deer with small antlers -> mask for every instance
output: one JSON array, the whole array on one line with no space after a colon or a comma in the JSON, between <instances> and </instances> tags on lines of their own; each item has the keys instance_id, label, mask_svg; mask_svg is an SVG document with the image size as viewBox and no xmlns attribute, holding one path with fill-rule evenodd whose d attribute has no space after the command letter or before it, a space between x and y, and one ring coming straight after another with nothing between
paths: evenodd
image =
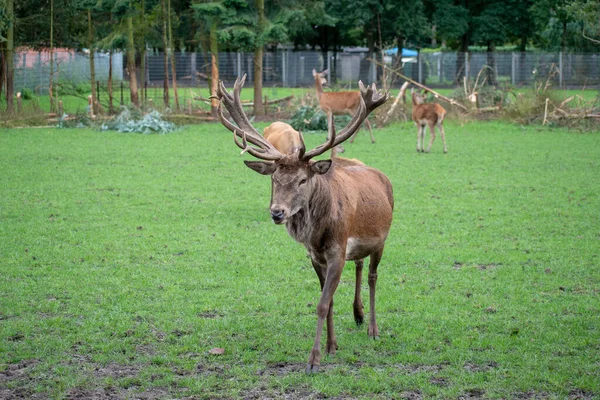
<instances>
[{"instance_id":1,"label":"deer with small antlers","mask_svg":"<svg viewBox=\"0 0 600 400\"><path fill-rule=\"evenodd\" d=\"M366 88L359 82L361 96L357 110L348 125L337 134L334 125L333 116L329 115L329 134L326 142L307 152L301 133L299 150L290 154L281 153L253 127L243 110L239 94L245 80L245 76L235 82L233 92L228 92L221 81L217 94L220 100L218 114L222 124L234 133L234 141L242 150L263 161L244 161L248 167L261 174L271 176L272 190L270 209L271 218L275 224L285 224L290 236L304 245L307 250L321 286L321 294L317 307L317 328L314 343L309 356L306 373L318 372L321 360L321 338L325 321L327 321L326 353L334 355L338 347L333 324L333 298L346 261L354 261L356 266L356 283L353 309L356 323L361 325L365 317L360 292L364 257L370 256L368 280L370 292L370 303L368 335L374 338L379 336L375 310L377 272L391 224L394 201L391 183L383 173L358 162L336 158L316 161L312 159L348 139L358 130L368 114L387 100L388 95L377 92L374 84ZM227 109L235 124L229 121L223 114L223 106Z\"/></svg>"},{"instance_id":2,"label":"deer with small antlers","mask_svg":"<svg viewBox=\"0 0 600 400\"><path fill-rule=\"evenodd\" d=\"M323 92L323 86L327 81L325 77L328 73L328 69L319 73L314 68L312 72L315 79L315 83L318 100L321 108L328 116L333 115L343 115L345 114L354 115L358 109L360 104L361 92L357 91L327 92ZM365 121L371 137L371 142L375 144L375 142L370 123L367 118ZM357 130L350 140L350 143L353 143L359 130Z\"/></svg>"},{"instance_id":3,"label":"deer with small antlers","mask_svg":"<svg viewBox=\"0 0 600 400\"><path fill-rule=\"evenodd\" d=\"M443 141L444 153L447 153L447 150L443 122L447 111L440 105L436 103L424 103L425 99L425 95L423 93L419 93L413 89L411 89L412 105L413 103L412 114L412 118L418 129L417 136L417 152L425 152L425 130L428 125L430 132L430 142L426 151L428 154L436 137L435 130L436 125L440 132Z\"/></svg>"}]
</instances>

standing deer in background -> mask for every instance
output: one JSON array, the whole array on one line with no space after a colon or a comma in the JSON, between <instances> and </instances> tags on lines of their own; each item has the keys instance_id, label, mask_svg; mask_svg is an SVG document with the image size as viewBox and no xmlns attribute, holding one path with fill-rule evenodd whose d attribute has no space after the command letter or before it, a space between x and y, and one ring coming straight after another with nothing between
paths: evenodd
<instances>
[{"instance_id":1,"label":"standing deer in background","mask_svg":"<svg viewBox=\"0 0 600 400\"><path fill-rule=\"evenodd\" d=\"M329 92L323 92L323 86L326 82L326 76L329 70L325 70L319 73L313 68L313 75L315 79L315 84L317 93L317 97L321 108L328 116L333 115L340 115L344 114L355 115L360 103L361 92L357 91ZM371 138L372 143L376 143L375 142L370 123L367 118L365 119ZM350 140L350 144L354 142L358 129L357 131Z\"/></svg>"},{"instance_id":2,"label":"standing deer in background","mask_svg":"<svg viewBox=\"0 0 600 400\"><path fill-rule=\"evenodd\" d=\"M364 314L360 291L364 258L370 257L368 281L370 292L370 309L368 335L375 338L379 336L375 310L377 272L391 224L394 200L391 183L385 175L377 170L351 160L344 161L336 158L316 161L312 159L350 138L359 128L370 112L385 102L389 96L377 92L375 85L366 88L359 82L361 93L359 105L351 121L340 133L336 134L332 114L329 115L329 134L326 142L309 151L305 147L302 136L300 150L289 155L282 153L261 136L251 124L243 110L240 98L240 91L245 81L245 76L235 82L233 92L229 94L221 81L217 94L220 100L218 112L222 124L234 133L234 142L241 148L255 157L265 161L244 161L248 167L261 174L271 176L272 190L270 209L271 218L275 224L285 224L289 235L305 246L320 282L322 292L317 307L317 327L315 340L308 359L307 373L318 372L321 360L321 338L325 319L327 323L326 353L335 355L337 345L333 321L333 297L340 280L345 261L350 260L356 263L356 280L354 306L354 319L359 326L363 321ZM223 115L222 105L229 111L235 125Z\"/></svg>"},{"instance_id":3,"label":"standing deer in background","mask_svg":"<svg viewBox=\"0 0 600 400\"><path fill-rule=\"evenodd\" d=\"M417 92L413 89L411 89L412 102L413 106L412 111L412 118L418 129L417 136L417 152L425 152L425 132L426 126L429 126L430 134L430 142L426 152L429 152L435 139L435 126L437 126L440 132L443 141L444 153L447 153L446 141L443 126L443 122L447 111L440 105L436 103L424 103L425 95Z\"/></svg>"}]
</instances>

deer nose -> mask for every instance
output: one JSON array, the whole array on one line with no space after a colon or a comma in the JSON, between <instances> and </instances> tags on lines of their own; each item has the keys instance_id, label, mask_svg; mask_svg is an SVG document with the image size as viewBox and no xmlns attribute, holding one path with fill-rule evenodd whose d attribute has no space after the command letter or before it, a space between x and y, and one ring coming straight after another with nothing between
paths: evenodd
<instances>
[{"instance_id":1,"label":"deer nose","mask_svg":"<svg viewBox=\"0 0 600 400\"><path fill-rule=\"evenodd\" d=\"M284 210L278 207L272 207L271 210L271 216L274 222L276 223L280 223L283 221L284 217Z\"/></svg>"}]
</instances>

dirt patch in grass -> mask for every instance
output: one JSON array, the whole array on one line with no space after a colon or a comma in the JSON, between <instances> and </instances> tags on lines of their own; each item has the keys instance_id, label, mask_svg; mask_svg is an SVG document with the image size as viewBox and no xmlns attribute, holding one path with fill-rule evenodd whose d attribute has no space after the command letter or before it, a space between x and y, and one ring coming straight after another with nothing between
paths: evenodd
<instances>
[{"instance_id":1,"label":"dirt patch in grass","mask_svg":"<svg viewBox=\"0 0 600 400\"><path fill-rule=\"evenodd\" d=\"M40 362L37 360L33 359L31 360L23 360L15 364L8 364L7 368L3 370L0 370L0 383L4 383L10 381L24 379L28 378L28 371Z\"/></svg>"},{"instance_id":2,"label":"dirt patch in grass","mask_svg":"<svg viewBox=\"0 0 600 400\"><path fill-rule=\"evenodd\" d=\"M430 378L430 382L434 385L441 387L446 387L450 385L450 381L442 377L438 377L434 376Z\"/></svg>"},{"instance_id":3,"label":"dirt patch in grass","mask_svg":"<svg viewBox=\"0 0 600 400\"><path fill-rule=\"evenodd\" d=\"M485 391L481 389L475 388L473 389L468 390L457 398L460 400L475 400L484 399L485 397Z\"/></svg>"},{"instance_id":4,"label":"dirt patch in grass","mask_svg":"<svg viewBox=\"0 0 600 400\"><path fill-rule=\"evenodd\" d=\"M595 393L591 392L581 389L574 389L569 392L569 396L568 399L571 400L591 400L597 398Z\"/></svg>"},{"instance_id":5,"label":"dirt patch in grass","mask_svg":"<svg viewBox=\"0 0 600 400\"><path fill-rule=\"evenodd\" d=\"M395 367L399 369L404 373L412 374L425 373L438 373L444 369L448 364L440 364L427 365L421 364L400 364Z\"/></svg>"},{"instance_id":6,"label":"dirt patch in grass","mask_svg":"<svg viewBox=\"0 0 600 400\"><path fill-rule=\"evenodd\" d=\"M521 392L510 395L512 396L510 397L519 400L531 400L542 399L546 399L550 396L548 394L543 392L539 393L539 392L530 391L528 392Z\"/></svg>"},{"instance_id":7,"label":"dirt patch in grass","mask_svg":"<svg viewBox=\"0 0 600 400\"><path fill-rule=\"evenodd\" d=\"M109 377L111 378L118 379L136 377L141 369L141 367L137 365L122 365L114 363L110 363L105 366L95 366L93 373L94 377L99 378L105 378Z\"/></svg>"},{"instance_id":8,"label":"dirt patch in grass","mask_svg":"<svg viewBox=\"0 0 600 400\"><path fill-rule=\"evenodd\" d=\"M124 389L106 388L75 388L67 392L66 399L71 400L115 400L128 399L151 400L170 398L168 390L161 388L154 388L138 393L134 393Z\"/></svg>"},{"instance_id":9,"label":"dirt patch in grass","mask_svg":"<svg viewBox=\"0 0 600 400\"><path fill-rule=\"evenodd\" d=\"M257 375L262 376L284 376L293 373L303 373L306 369L306 363L296 363L281 362L269 365L265 368L257 371ZM321 369L324 367L322 364Z\"/></svg>"},{"instance_id":10,"label":"dirt patch in grass","mask_svg":"<svg viewBox=\"0 0 600 400\"><path fill-rule=\"evenodd\" d=\"M469 372L474 372L472 373L481 372L485 372L489 371L498 367L498 363L494 361L490 361L488 362L483 364L479 364L468 362L464 364L463 368Z\"/></svg>"},{"instance_id":11,"label":"dirt patch in grass","mask_svg":"<svg viewBox=\"0 0 600 400\"><path fill-rule=\"evenodd\" d=\"M37 394L27 387L28 382L32 380L32 379L29 375L30 370L38 364L38 360L33 359L31 360L23 360L14 364L8 364L5 369L0 370L0 399L5 399L9 400L16 399L40 399L45 397ZM9 383L13 383L18 382L18 387L8 389Z\"/></svg>"}]
</instances>

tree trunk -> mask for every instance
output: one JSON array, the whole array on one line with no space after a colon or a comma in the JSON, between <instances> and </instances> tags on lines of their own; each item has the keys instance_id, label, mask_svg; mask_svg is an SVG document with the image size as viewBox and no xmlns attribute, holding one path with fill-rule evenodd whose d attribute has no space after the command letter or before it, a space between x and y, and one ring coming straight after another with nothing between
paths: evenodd
<instances>
[{"instance_id":1,"label":"tree trunk","mask_svg":"<svg viewBox=\"0 0 600 400\"><path fill-rule=\"evenodd\" d=\"M219 76L218 61L218 52L217 29L218 25L216 19L211 23L210 34L210 42L211 64L211 95L216 97L217 92ZM216 118L217 116L217 110L219 102L217 98L213 97L211 100L211 115Z\"/></svg>"},{"instance_id":2,"label":"tree trunk","mask_svg":"<svg viewBox=\"0 0 600 400\"><path fill-rule=\"evenodd\" d=\"M92 24L91 9L88 9L88 43L90 66L90 74L91 86L92 102L90 106L95 116L98 112L98 108L96 104L97 97L95 75L95 63L94 38Z\"/></svg>"},{"instance_id":3,"label":"tree trunk","mask_svg":"<svg viewBox=\"0 0 600 400\"><path fill-rule=\"evenodd\" d=\"M144 103L147 98L146 72L146 46L145 37L143 37L140 44L139 43L140 48L139 52L140 56L140 83L142 103ZM146 23L145 18L145 0L141 0L141 22L144 27Z\"/></svg>"},{"instance_id":4,"label":"tree trunk","mask_svg":"<svg viewBox=\"0 0 600 400\"><path fill-rule=\"evenodd\" d=\"M167 0L168 1L167 5L168 9L167 15L168 17L168 38L170 50L171 58L171 72L173 89L174 93L175 107L176 111L180 109L177 88L177 80L176 67L174 45L173 46L171 23L171 0Z\"/></svg>"},{"instance_id":5,"label":"tree trunk","mask_svg":"<svg viewBox=\"0 0 600 400\"><path fill-rule=\"evenodd\" d=\"M109 113L112 114L114 113L113 100L113 70L112 66L113 60L113 49L109 49L109 69L107 87L109 103L108 104L109 109Z\"/></svg>"},{"instance_id":6,"label":"tree trunk","mask_svg":"<svg viewBox=\"0 0 600 400\"><path fill-rule=\"evenodd\" d=\"M489 68L486 73L487 78L487 83L492 86L497 86L496 71L495 43L488 42L487 51L487 64Z\"/></svg>"},{"instance_id":7,"label":"tree trunk","mask_svg":"<svg viewBox=\"0 0 600 400\"><path fill-rule=\"evenodd\" d=\"M169 92L169 75L168 62L169 58L168 51L169 51L167 37L167 16L165 0L161 0L162 15L163 21L162 37L163 43L164 52L163 56L164 64L163 97L165 109L170 107Z\"/></svg>"},{"instance_id":8,"label":"tree trunk","mask_svg":"<svg viewBox=\"0 0 600 400\"><path fill-rule=\"evenodd\" d=\"M133 33L133 19L130 15L126 17L127 31L127 69L129 74L130 92L130 96L131 102L134 106L139 107L140 105L138 93L138 89L136 72L135 53L135 49Z\"/></svg>"},{"instance_id":9,"label":"tree trunk","mask_svg":"<svg viewBox=\"0 0 600 400\"><path fill-rule=\"evenodd\" d=\"M4 43L6 42L0 42L0 99L1 97L4 89L4 85L6 80L6 54Z\"/></svg>"},{"instance_id":10,"label":"tree trunk","mask_svg":"<svg viewBox=\"0 0 600 400\"><path fill-rule=\"evenodd\" d=\"M50 64L49 87L50 113L55 111L53 91L54 60L53 37L53 29L54 7L54 0L50 0Z\"/></svg>"},{"instance_id":11,"label":"tree trunk","mask_svg":"<svg viewBox=\"0 0 600 400\"><path fill-rule=\"evenodd\" d=\"M464 77L466 72L466 55L468 51L469 39L469 34L465 33L461 38L461 43L458 54L457 52L456 67L455 84L462 86Z\"/></svg>"},{"instance_id":12,"label":"tree trunk","mask_svg":"<svg viewBox=\"0 0 600 400\"><path fill-rule=\"evenodd\" d=\"M6 13L8 24L6 47L6 87L7 113L14 113L14 35L14 24L15 20L14 15L14 5L13 0L6 0Z\"/></svg>"},{"instance_id":13,"label":"tree trunk","mask_svg":"<svg viewBox=\"0 0 600 400\"><path fill-rule=\"evenodd\" d=\"M262 86L263 64L263 44L259 42L254 52L254 114L260 116L265 115L262 98ZM264 11L264 0L256 0L256 5L258 12L258 25L259 33L262 33L266 25L266 21Z\"/></svg>"}]
</instances>

